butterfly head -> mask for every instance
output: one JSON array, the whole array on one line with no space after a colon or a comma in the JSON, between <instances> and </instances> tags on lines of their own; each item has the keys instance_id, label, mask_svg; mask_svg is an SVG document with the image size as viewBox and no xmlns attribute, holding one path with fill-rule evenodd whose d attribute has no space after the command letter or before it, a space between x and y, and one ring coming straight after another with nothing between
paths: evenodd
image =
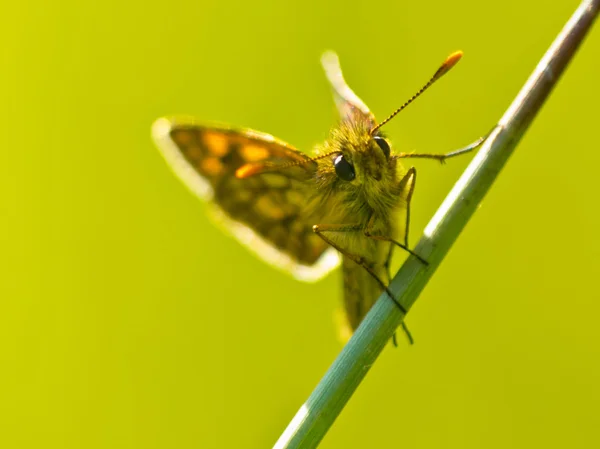
<instances>
[{"instance_id":1,"label":"butterfly head","mask_svg":"<svg viewBox=\"0 0 600 449\"><path fill-rule=\"evenodd\" d=\"M333 129L329 138L324 147L325 152L330 154L330 166L324 168L331 176L335 175L336 180L342 183L349 183L356 186L373 182L384 181L389 179L396 162L392 158L390 144L381 133L370 135L371 124L360 121L344 121L340 126Z\"/></svg>"},{"instance_id":2,"label":"butterfly head","mask_svg":"<svg viewBox=\"0 0 600 449\"><path fill-rule=\"evenodd\" d=\"M346 205L345 210L352 214L352 207L358 205L362 208L366 206L371 210L379 210L382 205L390 203L390 198L395 185L397 158L391 154L390 144L381 133L371 134L372 124L361 120L344 121L332 130L329 138L321 149L323 157L317 156L318 166L316 177L320 192L331 193L323 196L328 199L333 196L342 203Z\"/></svg>"}]
</instances>

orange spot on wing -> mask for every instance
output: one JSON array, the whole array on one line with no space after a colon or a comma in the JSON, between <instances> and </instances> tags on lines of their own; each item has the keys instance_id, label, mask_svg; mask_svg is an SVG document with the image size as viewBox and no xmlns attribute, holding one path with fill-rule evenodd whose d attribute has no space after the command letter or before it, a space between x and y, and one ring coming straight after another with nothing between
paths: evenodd
<instances>
[{"instance_id":1,"label":"orange spot on wing","mask_svg":"<svg viewBox=\"0 0 600 449\"><path fill-rule=\"evenodd\" d=\"M255 174L259 173L263 170L264 166L263 164L258 164L250 163L244 165L236 170L235 174L237 178L242 179L249 177Z\"/></svg>"},{"instance_id":2,"label":"orange spot on wing","mask_svg":"<svg viewBox=\"0 0 600 449\"><path fill-rule=\"evenodd\" d=\"M219 159L215 158L208 158L201 161L200 166L201 170L205 173L210 176L215 176L221 173L223 169L223 164Z\"/></svg>"},{"instance_id":3,"label":"orange spot on wing","mask_svg":"<svg viewBox=\"0 0 600 449\"><path fill-rule=\"evenodd\" d=\"M205 131L203 135L203 141L210 153L217 156L221 156L225 155L228 151L229 146L231 142L231 139L225 135L221 133L213 132L209 131Z\"/></svg>"},{"instance_id":4,"label":"orange spot on wing","mask_svg":"<svg viewBox=\"0 0 600 449\"><path fill-rule=\"evenodd\" d=\"M249 162L254 162L258 161L263 160L269 157L270 153L267 149L261 146L255 145L245 145L241 147L239 151L244 159Z\"/></svg>"}]
</instances>

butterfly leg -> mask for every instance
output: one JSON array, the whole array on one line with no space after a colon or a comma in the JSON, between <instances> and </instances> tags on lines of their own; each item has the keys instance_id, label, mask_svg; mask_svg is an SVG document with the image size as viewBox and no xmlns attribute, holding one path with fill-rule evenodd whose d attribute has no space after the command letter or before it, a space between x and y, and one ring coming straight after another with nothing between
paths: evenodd
<instances>
[{"instance_id":1,"label":"butterfly leg","mask_svg":"<svg viewBox=\"0 0 600 449\"><path fill-rule=\"evenodd\" d=\"M400 191L405 191L408 184L410 181L410 186L406 195L406 214L404 240L404 246L408 249L408 241L410 218L410 210L411 202L416 183L416 169L412 166L399 183ZM388 253L385 264L384 264L388 278L388 286L392 279L390 270L391 260L395 246L394 242L390 242L389 252ZM410 331L404 322L402 322L402 328L410 343L413 344L414 340ZM396 348L398 345L396 332L393 333L392 341Z\"/></svg>"},{"instance_id":2,"label":"butterfly leg","mask_svg":"<svg viewBox=\"0 0 600 449\"><path fill-rule=\"evenodd\" d=\"M390 245L388 255L386 261L384 265L388 279L388 286L392 279L390 269L390 264L395 246L392 242ZM410 331L407 326L404 320L401 325L404 332L410 344L414 344L414 340ZM397 335L395 331L392 337L393 346L398 347Z\"/></svg>"},{"instance_id":3,"label":"butterfly leg","mask_svg":"<svg viewBox=\"0 0 600 449\"><path fill-rule=\"evenodd\" d=\"M379 235L373 233L373 227L375 220L375 215L371 216L363 232L366 237L376 240L385 241L401 248L413 256L420 260L423 264L428 265L428 262L408 247L408 235L410 220L410 205L415 186L416 176L416 170L413 166L401 180L399 185L401 192L405 190L406 185L410 182L410 186L406 196L406 216L404 240L404 245L391 237ZM391 249L387 256L391 259ZM385 263L389 265L389 259Z\"/></svg>"},{"instance_id":4,"label":"butterfly leg","mask_svg":"<svg viewBox=\"0 0 600 449\"><path fill-rule=\"evenodd\" d=\"M403 313L406 314L406 310L395 298L387 286L379 277L363 257L355 254L349 253L323 234L325 232L358 232L363 230L363 226L358 224L352 225L324 224L313 225L313 231L329 245L333 247L343 255L362 267L378 282L383 290L385 290L390 297Z\"/></svg>"},{"instance_id":5,"label":"butterfly leg","mask_svg":"<svg viewBox=\"0 0 600 449\"><path fill-rule=\"evenodd\" d=\"M419 255L403 244L390 237L378 235L371 234L371 232L368 228L364 230L364 235L369 238L382 241L389 242L392 244L401 248L416 258L425 265L430 265L427 261Z\"/></svg>"},{"instance_id":6,"label":"butterfly leg","mask_svg":"<svg viewBox=\"0 0 600 449\"><path fill-rule=\"evenodd\" d=\"M422 262L427 265L427 262L418 255L409 249L407 245L403 245L393 239L387 237L374 235L370 234L369 227L372 223L372 219L371 219L366 229L363 231L366 237L371 238L377 240L387 241L391 243L390 248L388 255L388 259L385 264L388 270L388 277L392 278L389 273L389 264L394 246L396 245L402 248L408 252L412 255L416 257ZM403 321L401 324L403 330L411 346L414 342L412 335L405 322ZM392 337L392 341L395 347L398 346L396 334L395 332ZM394 299L394 301L400 308L404 312L404 307L402 306ZM386 288L387 293L393 298L390 291Z\"/></svg>"},{"instance_id":7,"label":"butterfly leg","mask_svg":"<svg viewBox=\"0 0 600 449\"><path fill-rule=\"evenodd\" d=\"M362 257L354 254L349 253L337 245L330 239L323 235L323 232L357 232L363 230L363 225L348 225L322 224L313 226L313 231L328 244L347 257L365 269L380 285L400 310L406 315L406 310L395 298L393 294ZM401 324L403 330L411 346L414 342L412 335L403 320ZM395 347L398 347L396 334L394 333L392 340ZM391 258L391 249L388 258Z\"/></svg>"},{"instance_id":8,"label":"butterfly leg","mask_svg":"<svg viewBox=\"0 0 600 449\"><path fill-rule=\"evenodd\" d=\"M445 163L446 160L450 158L468 153L477 148L485 141L489 134L487 136L481 137L474 142L460 149L444 154L422 153L401 153L397 156L400 158L416 158L433 159L437 160L441 163Z\"/></svg>"},{"instance_id":9,"label":"butterfly leg","mask_svg":"<svg viewBox=\"0 0 600 449\"><path fill-rule=\"evenodd\" d=\"M399 186L399 191L404 192L409 182L411 183L406 195L406 218L405 223L404 246L408 247L408 238L410 218L410 207L416 181L416 169L412 166L400 181ZM391 278L390 266L395 246L393 242L390 242L390 246L384 267L385 267L388 278L388 283L391 282L392 276Z\"/></svg>"},{"instance_id":10,"label":"butterfly leg","mask_svg":"<svg viewBox=\"0 0 600 449\"><path fill-rule=\"evenodd\" d=\"M416 169L412 166L400 181L399 186L400 191L404 192L408 183L411 182L409 189L406 196L406 218L405 223L404 246L408 247L408 239L410 219L410 207L416 181ZM384 265L388 279L388 283L391 282L392 278L390 270L391 260L395 246L394 242L390 242L389 250Z\"/></svg>"},{"instance_id":11,"label":"butterfly leg","mask_svg":"<svg viewBox=\"0 0 600 449\"><path fill-rule=\"evenodd\" d=\"M395 247L395 245L391 243L390 244L388 254L385 261L384 266L388 280L388 284L390 283L392 279L391 272L391 260L393 255L393 251Z\"/></svg>"}]
</instances>

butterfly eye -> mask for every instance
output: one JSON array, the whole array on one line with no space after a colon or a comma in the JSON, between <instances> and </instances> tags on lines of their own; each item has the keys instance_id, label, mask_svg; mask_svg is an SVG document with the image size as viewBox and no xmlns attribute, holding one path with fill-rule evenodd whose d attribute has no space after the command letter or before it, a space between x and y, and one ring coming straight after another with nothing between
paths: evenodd
<instances>
[{"instance_id":1,"label":"butterfly eye","mask_svg":"<svg viewBox=\"0 0 600 449\"><path fill-rule=\"evenodd\" d=\"M354 168L341 154L335 158L334 162L334 166L337 176L341 179L345 181L352 181L355 177L355 173Z\"/></svg>"},{"instance_id":2,"label":"butterfly eye","mask_svg":"<svg viewBox=\"0 0 600 449\"><path fill-rule=\"evenodd\" d=\"M389 158L390 154L390 147L388 143L383 137L379 136L374 136L373 138L374 140L381 149L386 157L387 158Z\"/></svg>"}]
</instances>

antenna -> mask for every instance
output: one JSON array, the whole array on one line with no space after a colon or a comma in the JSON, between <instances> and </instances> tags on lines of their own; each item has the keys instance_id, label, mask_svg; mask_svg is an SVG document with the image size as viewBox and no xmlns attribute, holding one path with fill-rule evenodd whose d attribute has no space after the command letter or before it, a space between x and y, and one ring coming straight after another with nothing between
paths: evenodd
<instances>
[{"instance_id":1,"label":"antenna","mask_svg":"<svg viewBox=\"0 0 600 449\"><path fill-rule=\"evenodd\" d=\"M373 127L370 131L371 136L381 127L388 122L404 109L418 97L434 83L450 70L461 58L463 54L462 51L457 51L448 56L432 77L422 88L400 107L397 109L389 116L379 124Z\"/></svg>"},{"instance_id":2,"label":"antenna","mask_svg":"<svg viewBox=\"0 0 600 449\"><path fill-rule=\"evenodd\" d=\"M279 171L291 167L298 166L319 160L340 152L338 151L332 151L317 156L300 161L296 161L278 165L268 161L247 163L243 165L236 170L235 175L238 179L244 179L257 174L268 172Z\"/></svg>"}]
</instances>

